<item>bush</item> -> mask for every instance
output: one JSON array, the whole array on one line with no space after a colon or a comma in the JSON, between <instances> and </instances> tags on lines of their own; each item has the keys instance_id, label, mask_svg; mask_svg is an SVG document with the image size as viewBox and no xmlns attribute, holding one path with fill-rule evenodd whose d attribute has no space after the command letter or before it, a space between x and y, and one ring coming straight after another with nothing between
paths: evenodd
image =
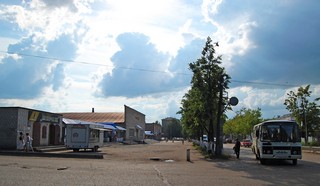
<instances>
[{"instance_id":1,"label":"bush","mask_svg":"<svg viewBox=\"0 0 320 186\"><path fill-rule=\"evenodd\" d=\"M305 146L320 146L320 142L315 140L314 140L310 142L307 143L309 144L307 144L304 142L302 142L302 145Z\"/></svg>"}]
</instances>

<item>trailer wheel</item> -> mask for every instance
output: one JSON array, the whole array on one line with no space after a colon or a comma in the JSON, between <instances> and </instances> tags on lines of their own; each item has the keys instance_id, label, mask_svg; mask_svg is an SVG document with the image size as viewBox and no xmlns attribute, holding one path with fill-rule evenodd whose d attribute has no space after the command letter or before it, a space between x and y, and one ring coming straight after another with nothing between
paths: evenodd
<instances>
[{"instance_id":1,"label":"trailer wheel","mask_svg":"<svg viewBox=\"0 0 320 186\"><path fill-rule=\"evenodd\" d=\"M98 146L95 146L92 150L93 152L97 152L98 150Z\"/></svg>"}]
</instances>

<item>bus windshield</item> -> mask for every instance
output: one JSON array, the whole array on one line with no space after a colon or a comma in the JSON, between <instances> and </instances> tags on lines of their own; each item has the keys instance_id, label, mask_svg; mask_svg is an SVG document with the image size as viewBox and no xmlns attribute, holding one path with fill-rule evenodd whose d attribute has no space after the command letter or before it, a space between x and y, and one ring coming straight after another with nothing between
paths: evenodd
<instances>
[{"instance_id":1,"label":"bus windshield","mask_svg":"<svg viewBox=\"0 0 320 186\"><path fill-rule=\"evenodd\" d=\"M277 122L273 122L271 123L267 123L264 125L262 125L261 132L261 140L263 141L282 142L300 142L301 140L300 135L299 128L297 124L293 122L280 122L282 123Z\"/></svg>"}]
</instances>

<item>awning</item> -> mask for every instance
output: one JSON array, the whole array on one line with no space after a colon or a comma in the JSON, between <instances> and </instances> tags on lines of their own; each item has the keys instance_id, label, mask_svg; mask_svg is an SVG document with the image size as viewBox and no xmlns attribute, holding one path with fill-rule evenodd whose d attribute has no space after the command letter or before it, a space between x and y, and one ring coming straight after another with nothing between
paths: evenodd
<instances>
[{"instance_id":1,"label":"awning","mask_svg":"<svg viewBox=\"0 0 320 186\"><path fill-rule=\"evenodd\" d=\"M145 131L145 135L151 136L155 135L151 132L153 131Z\"/></svg>"},{"instance_id":2,"label":"awning","mask_svg":"<svg viewBox=\"0 0 320 186\"><path fill-rule=\"evenodd\" d=\"M103 131L113 131L109 129L97 128L90 127L91 129Z\"/></svg>"},{"instance_id":3,"label":"awning","mask_svg":"<svg viewBox=\"0 0 320 186\"><path fill-rule=\"evenodd\" d=\"M104 126L100 124L94 123L96 124L91 124L90 123L89 128L97 130L104 130Z\"/></svg>"},{"instance_id":4,"label":"awning","mask_svg":"<svg viewBox=\"0 0 320 186\"><path fill-rule=\"evenodd\" d=\"M142 130L143 128L139 125L137 124L135 127L138 129Z\"/></svg>"},{"instance_id":5,"label":"awning","mask_svg":"<svg viewBox=\"0 0 320 186\"><path fill-rule=\"evenodd\" d=\"M122 127L118 126L116 126L117 130L125 131L126 129Z\"/></svg>"},{"instance_id":6,"label":"awning","mask_svg":"<svg viewBox=\"0 0 320 186\"><path fill-rule=\"evenodd\" d=\"M62 118L62 121L66 124L96 124L96 123L84 121L79 120L75 120L66 118Z\"/></svg>"},{"instance_id":7,"label":"awning","mask_svg":"<svg viewBox=\"0 0 320 186\"><path fill-rule=\"evenodd\" d=\"M112 126L114 125L110 125L106 124L108 125L104 124L104 127L105 129L116 130L116 127Z\"/></svg>"}]
</instances>

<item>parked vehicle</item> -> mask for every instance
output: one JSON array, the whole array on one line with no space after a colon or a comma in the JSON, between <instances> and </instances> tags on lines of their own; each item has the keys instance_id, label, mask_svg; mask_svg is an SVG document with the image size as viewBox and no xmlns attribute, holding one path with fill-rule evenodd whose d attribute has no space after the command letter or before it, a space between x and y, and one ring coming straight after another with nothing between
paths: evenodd
<instances>
[{"instance_id":1,"label":"parked vehicle","mask_svg":"<svg viewBox=\"0 0 320 186\"><path fill-rule=\"evenodd\" d=\"M230 138L226 138L224 141L224 143L232 143L234 141Z\"/></svg>"},{"instance_id":2,"label":"parked vehicle","mask_svg":"<svg viewBox=\"0 0 320 186\"><path fill-rule=\"evenodd\" d=\"M253 142L249 139L243 139L245 140L241 141L241 146L244 147L251 147L252 143Z\"/></svg>"},{"instance_id":3,"label":"parked vehicle","mask_svg":"<svg viewBox=\"0 0 320 186\"><path fill-rule=\"evenodd\" d=\"M105 129L103 125L89 122L85 122L76 120L70 120L63 118L66 125L66 144L65 144L67 149L73 149L74 153L82 149L87 150L85 149L90 149L95 152L99 148L103 146L104 134Z\"/></svg>"},{"instance_id":4,"label":"parked vehicle","mask_svg":"<svg viewBox=\"0 0 320 186\"><path fill-rule=\"evenodd\" d=\"M208 142L208 136L207 135L203 135L202 140L203 141Z\"/></svg>"},{"instance_id":5,"label":"parked vehicle","mask_svg":"<svg viewBox=\"0 0 320 186\"><path fill-rule=\"evenodd\" d=\"M254 126L252 131L253 141L252 150L256 157L256 159L259 159L261 164L265 164L266 160L281 159L288 160L292 160L292 162L295 166L297 164L297 160L302 158L300 130L298 125L295 121L279 120L272 120L266 121L261 123Z\"/></svg>"}]
</instances>

